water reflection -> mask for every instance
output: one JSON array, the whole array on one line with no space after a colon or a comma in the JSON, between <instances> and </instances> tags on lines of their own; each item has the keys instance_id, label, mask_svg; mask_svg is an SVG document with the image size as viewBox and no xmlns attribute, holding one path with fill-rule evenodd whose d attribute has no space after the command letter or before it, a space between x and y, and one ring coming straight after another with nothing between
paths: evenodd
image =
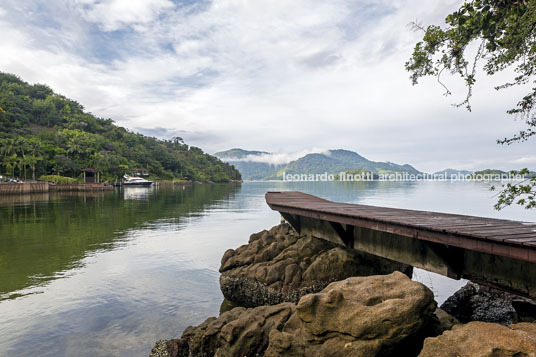
<instances>
[{"instance_id":1,"label":"water reflection","mask_svg":"<svg viewBox=\"0 0 536 357\"><path fill-rule=\"evenodd\" d=\"M104 249L113 249L125 236L125 232L148 225L153 221L169 217L176 225L188 215L201 212L216 201L232 197L237 189L237 185L193 185L184 189L180 186L156 190L149 188L128 188L123 191L83 193L79 192L48 194L4 196L0 202L0 300L14 298L25 294L24 289L33 286L39 286L46 282L63 276L63 272L80 267L80 262L88 253ZM142 204L150 199L151 205Z\"/></svg>"},{"instance_id":2,"label":"water reflection","mask_svg":"<svg viewBox=\"0 0 536 357\"><path fill-rule=\"evenodd\" d=\"M125 200L148 200L150 196L150 193L155 189L153 185L148 187L124 187L122 188L123 192L123 196Z\"/></svg>"}]
</instances>

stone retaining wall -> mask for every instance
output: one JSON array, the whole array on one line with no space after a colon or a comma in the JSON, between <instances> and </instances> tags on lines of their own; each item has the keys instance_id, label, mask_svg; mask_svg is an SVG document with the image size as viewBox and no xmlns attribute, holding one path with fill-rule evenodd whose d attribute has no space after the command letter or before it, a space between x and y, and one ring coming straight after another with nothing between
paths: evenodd
<instances>
[{"instance_id":1,"label":"stone retaining wall","mask_svg":"<svg viewBox=\"0 0 536 357\"><path fill-rule=\"evenodd\" d=\"M56 192L68 192L91 191L104 191L113 190L113 186L100 184L83 184L61 185L56 185L45 182L34 182L32 183L0 183L0 195L21 194Z\"/></svg>"},{"instance_id":2,"label":"stone retaining wall","mask_svg":"<svg viewBox=\"0 0 536 357\"><path fill-rule=\"evenodd\" d=\"M39 193L48 192L50 186L48 182L39 182L35 183L0 183L0 195L9 194L18 194L35 193Z\"/></svg>"},{"instance_id":3,"label":"stone retaining wall","mask_svg":"<svg viewBox=\"0 0 536 357\"><path fill-rule=\"evenodd\" d=\"M78 191L102 191L113 190L113 186L109 185L97 184L74 184L70 185L50 185L48 189L52 192Z\"/></svg>"}]
</instances>

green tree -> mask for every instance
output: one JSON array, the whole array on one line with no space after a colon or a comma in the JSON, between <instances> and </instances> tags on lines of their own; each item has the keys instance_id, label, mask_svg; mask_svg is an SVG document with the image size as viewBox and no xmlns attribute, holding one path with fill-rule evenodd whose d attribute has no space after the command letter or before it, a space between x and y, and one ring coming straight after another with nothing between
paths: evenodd
<instances>
[{"instance_id":1,"label":"green tree","mask_svg":"<svg viewBox=\"0 0 536 357\"><path fill-rule=\"evenodd\" d=\"M24 161L23 157L15 155L14 158L14 165L18 170L18 177L21 178L22 178L23 174Z\"/></svg>"},{"instance_id":2,"label":"green tree","mask_svg":"<svg viewBox=\"0 0 536 357\"><path fill-rule=\"evenodd\" d=\"M11 156L12 154L16 153L16 147L17 149L16 140L12 138L5 138L7 139L3 139L0 143L0 154L3 157Z\"/></svg>"},{"instance_id":3,"label":"green tree","mask_svg":"<svg viewBox=\"0 0 536 357\"><path fill-rule=\"evenodd\" d=\"M456 11L446 17L446 28L435 25L424 27L417 23L413 24L416 29L424 31L423 39L416 44L412 56L404 66L411 74L412 83L417 84L420 78L427 76L435 76L440 84L444 87L446 95L451 95L450 90L442 83L442 74L449 73L462 79L468 89L465 100L455 106L464 106L470 111L473 88L476 82L478 69L482 69L489 76L505 71L513 73L511 80L494 88L500 90L516 86L527 87L528 92L507 113L523 120L526 124L526 128L512 137L498 140L499 144L510 144L527 140L536 134L536 90L534 77L536 73L536 0L474 0L466 2ZM536 192L536 176L519 183L503 185L498 201L494 208L500 209L515 202L527 208L536 207L534 200ZM529 172L525 169L513 173L522 174ZM472 46L476 47L476 55L472 50Z\"/></svg>"},{"instance_id":4,"label":"green tree","mask_svg":"<svg viewBox=\"0 0 536 357\"><path fill-rule=\"evenodd\" d=\"M23 158L24 165L25 165L29 166L32 170L32 179L35 180L36 178L35 171L36 173L36 166L37 162L42 160L43 159L41 156L37 156L29 154L30 155L24 155ZM26 178L26 171L25 173L25 180Z\"/></svg>"},{"instance_id":5,"label":"green tree","mask_svg":"<svg viewBox=\"0 0 536 357\"><path fill-rule=\"evenodd\" d=\"M57 174L57 175L61 175L67 173L71 173L69 174L74 175L77 169L76 163L70 158L62 154L58 154L54 156L54 157L51 161L52 166L53 168L53 172Z\"/></svg>"},{"instance_id":6,"label":"green tree","mask_svg":"<svg viewBox=\"0 0 536 357\"><path fill-rule=\"evenodd\" d=\"M17 159L17 155L16 154L12 154L12 155L4 157L2 163L5 167L8 174L11 174L12 177L14 177L14 169L16 166Z\"/></svg>"}]
</instances>

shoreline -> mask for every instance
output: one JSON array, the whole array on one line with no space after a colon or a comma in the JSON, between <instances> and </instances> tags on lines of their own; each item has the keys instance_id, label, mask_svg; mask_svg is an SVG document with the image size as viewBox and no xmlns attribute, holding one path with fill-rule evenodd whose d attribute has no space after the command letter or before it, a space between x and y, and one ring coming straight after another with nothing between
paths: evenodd
<instances>
[{"instance_id":1,"label":"shoreline","mask_svg":"<svg viewBox=\"0 0 536 357\"><path fill-rule=\"evenodd\" d=\"M39 193L58 192L88 192L109 191L113 191L115 187L124 187L121 185L116 185L112 183L74 184L55 184L47 182L37 181L39 182L11 183L0 183L0 196L15 195L22 195ZM153 185L146 187L154 187L179 185L210 184L229 184L242 183L242 181L233 180L228 182L217 182L185 181L154 181Z\"/></svg>"}]
</instances>

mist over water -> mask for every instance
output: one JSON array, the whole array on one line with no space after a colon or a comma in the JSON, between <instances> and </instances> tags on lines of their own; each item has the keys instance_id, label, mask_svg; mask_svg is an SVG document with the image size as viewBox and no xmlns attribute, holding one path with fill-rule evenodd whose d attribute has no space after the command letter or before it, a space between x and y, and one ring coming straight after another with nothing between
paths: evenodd
<instances>
[{"instance_id":1,"label":"mist over water","mask_svg":"<svg viewBox=\"0 0 536 357\"><path fill-rule=\"evenodd\" d=\"M219 264L224 251L247 243L250 234L277 225L280 220L279 214L270 210L263 199L267 191L298 190L336 201L492 217L535 222L534 212L512 207L499 212L493 210L494 198L488 184L472 182L247 182L242 184L177 186L170 188L127 188L109 193L16 196L0 197L0 339L0 355L14 356L38 354L44 356L71 355L83 356L110 355L122 356L147 355L157 339L178 337L187 326L200 323L208 317L217 315L223 298L219 289ZM432 288L440 303L464 283L416 269L414 278Z\"/></svg>"}]
</instances>

